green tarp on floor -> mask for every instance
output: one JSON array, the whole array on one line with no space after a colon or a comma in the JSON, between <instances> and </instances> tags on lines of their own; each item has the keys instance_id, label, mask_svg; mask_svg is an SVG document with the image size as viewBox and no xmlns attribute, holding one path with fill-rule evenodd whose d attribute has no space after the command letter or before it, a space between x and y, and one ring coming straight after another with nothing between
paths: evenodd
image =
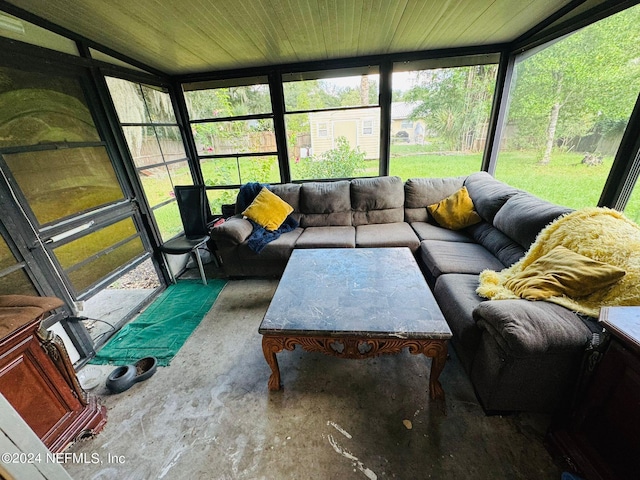
<instances>
[{"instance_id":1,"label":"green tarp on floor","mask_svg":"<svg viewBox=\"0 0 640 480\"><path fill-rule=\"evenodd\" d=\"M204 316L211 308L227 281L214 279L208 281L208 285L204 285L198 280L182 280L170 286L145 310L135 319L120 330L97 354L90 363L101 364L126 365L146 356L155 356L158 360L158 365L167 366L175 355L198 325Z\"/></svg>"}]
</instances>

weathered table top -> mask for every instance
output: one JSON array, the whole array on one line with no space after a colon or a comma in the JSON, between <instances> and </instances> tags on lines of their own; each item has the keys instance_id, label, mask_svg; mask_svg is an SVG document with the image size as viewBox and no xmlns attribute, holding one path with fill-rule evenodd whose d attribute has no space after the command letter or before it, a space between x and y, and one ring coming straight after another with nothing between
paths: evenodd
<instances>
[{"instance_id":1,"label":"weathered table top","mask_svg":"<svg viewBox=\"0 0 640 480\"><path fill-rule=\"evenodd\" d=\"M343 337L350 335L369 338L448 339L452 334L409 248L356 248L326 249L298 249L293 251L271 303L258 331L264 335L292 335L296 334Z\"/></svg>"}]
</instances>

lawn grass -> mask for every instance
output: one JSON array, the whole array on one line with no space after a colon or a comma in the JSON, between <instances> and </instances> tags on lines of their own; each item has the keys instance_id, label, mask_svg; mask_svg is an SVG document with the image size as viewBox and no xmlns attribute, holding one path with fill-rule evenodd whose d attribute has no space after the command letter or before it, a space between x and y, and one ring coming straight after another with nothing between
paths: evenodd
<instances>
[{"instance_id":1,"label":"lawn grass","mask_svg":"<svg viewBox=\"0 0 640 480\"><path fill-rule=\"evenodd\" d=\"M509 184L527 191L552 202L574 208L578 208L597 205L613 161L613 157L605 157L601 165L591 166L581 163L585 154L567 153L555 153L549 165L539 165L538 156L530 152L508 152L500 155L495 177Z\"/></svg>"},{"instance_id":2,"label":"lawn grass","mask_svg":"<svg viewBox=\"0 0 640 480\"><path fill-rule=\"evenodd\" d=\"M439 154L428 154L408 155L396 157L392 156L390 163L390 174L398 176L405 180L418 177L431 177L435 178L446 177L451 177L470 174L480 170L482 159L482 154Z\"/></svg>"},{"instance_id":3,"label":"lawn grass","mask_svg":"<svg viewBox=\"0 0 640 480\"><path fill-rule=\"evenodd\" d=\"M495 178L515 187L522 189L550 202L576 209L589 206L596 206L613 161L613 157L604 157L602 165L590 166L581 163L584 154L577 153L555 152L549 165L539 165L540 154L532 151L513 151L500 153ZM390 166L390 174L399 176L405 181L410 178L421 177L438 177L465 176L481 170L482 153L463 154L455 153L429 152L427 148L418 148L414 145L393 145ZM208 191L209 199L213 213L220 213L220 206L224 203L233 203L237 190ZM174 234L179 226L179 217L173 221L167 217L170 212L166 210L156 218L163 233ZM640 220L640 193L632 196L625 212L634 222ZM279 176L277 161L274 160L271 170L265 173L267 177L254 179L258 181L276 183ZM378 161L367 161L363 176L378 176ZM213 177L214 172L208 171L213 165L203 164L204 178ZM144 187L147 194L156 196L161 194L146 191L152 188L152 182L147 182ZM166 182L158 182L158 187L166 190Z\"/></svg>"}]
</instances>

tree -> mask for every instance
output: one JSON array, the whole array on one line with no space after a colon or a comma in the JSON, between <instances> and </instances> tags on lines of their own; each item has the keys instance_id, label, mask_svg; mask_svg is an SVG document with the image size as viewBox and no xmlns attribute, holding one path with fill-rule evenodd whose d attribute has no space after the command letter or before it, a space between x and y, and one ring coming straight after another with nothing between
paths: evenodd
<instances>
[{"instance_id":1,"label":"tree","mask_svg":"<svg viewBox=\"0 0 640 480\"><path fill-rule=\"evenodd\" d=\"M192 119L213 119L271 112L269 89L266 85L252 85L246 86L210 89L187 92L185 96L187 100L189 112ZM231 148L237 152L249 150L248 141L248 135L252 132L269 130L273 129L271 121L256 120L252 121L197 123L192 126L197 143L203 148L217 153L219 144L223 141L226 149Z\"/></svg>"},{"instance_id":2,"label":"tree","mask_svg":"<svg viewBox=\"0 0 640 480\"><path fill-rule=\"evenodd\" d=\"M560 137L568 144L574 139L595 131L606 135L607 131L620 127L620 121L626 121L640 88L640 30L637 26L640 21L640 7L629 9L583 29L522 61L517 65L515 75L515 87L511 95L510 122L517 125L518 145L525 148L539 146L542 150L540 164L547 164L551 161L552 151Z\"/></svg>"},{"instance_id":3,"label":"tree","mask_svg":"<svg viewBox=\"0 0 640 480\"><path fill-rule=\"evenodd\" d=\"M331 103L331 97L322 87L318 80L286 82L283 87L286 109L289 112L294 111L320 109ZM289 151L294 151L299 136L309 133L310 129L309 120L309 116L306 112L301 114L288 115L286 119L286 125L288 145Z\"/></svg>"},{"instance_id":4,"label":"tree","mask_svg":"<svg viewBox=\"0 0 640 480\"><path fill-rule=\"evenodd\" d=\"M493 65L479 65L475 66L428 70L418 73L418 85L409 90L404 96L403 100L418 102L418 106L413 111L411 117L415 119L423 119L429 130L436 132L449 150L474 151L479 144L478 140L484 136L494 90L497 66Z\"/></svg>"}]
</instances>

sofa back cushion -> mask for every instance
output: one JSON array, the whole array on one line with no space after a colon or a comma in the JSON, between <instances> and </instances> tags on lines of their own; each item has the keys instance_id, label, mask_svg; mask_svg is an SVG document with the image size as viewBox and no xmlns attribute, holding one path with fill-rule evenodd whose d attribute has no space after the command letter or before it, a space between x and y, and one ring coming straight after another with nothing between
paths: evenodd
<instances>
[{"instance_id":1,"label":"sofa back cushion","mask_svg":"<svg viewBox=\"0 0 640 480\"><path fill-rule=\"evenodd\" d=\"M288 184L283 184L271 185L270 190L287 203L292 206L294 210L290 215L299 222L301 217L300 208L300 196L301 184L286 183Z\"/></svg>"},{"instance_id":2,"label":"sofa back cushion","mask_svg":"<svg viewBox=\"0 0 640 480\"><path fill-rule=\"evenodd\" d=\"M524 256L525 249L518 243L487 222L484 221L480 223L467 228L465 231L475 242L483 246L502 262L506 266L510 266L519 260Z\"/></svg>"},{"instance_id":3,"label":"sofa back cushion","mask_svg":"<svg viewBox=\"0 0 640 480\"><path fill-rule=\"evenodd\" d=\"M509 198L495 216L493 225L509 237L519 243L525 250L529 248L536 238L539 232L546 226L561 215L571 212L570 208L564 207L545 201L525 192L521 192Z\"/></svg>"},{"instance_id":4,"label":"sofa back cushion","mask_svg":"<svg viewBox=\"0 0 640 480\"><path fill-rule=\"evenodd\" d=\"M354 226L372 224L379 224L404 222L404 184L399 176L382 177L359 179L352 180L350 186L352 214L352 221Z\"/></svg>"},{"instance_id":5,"label":"sofa back cushion","mask_svg":"<svg viewBox=\"0 0 640 480\"><path fill-rule=\"evenodd\" d=\"M464 184L465 176L458 177L436 178L415 178L407 180L405 184L405 221L410 222L424 222L428 221L430 217L426 207L437 203L459 190Z\"/></svg>"},{"instance_id":6,"label":"sofa back cushion","mask_svg":"<svg viewBox=\"0 0 640 480\"><path fill-rule=\"evenodd\" d=\"M300 223L301 227L320 226L352 226L352 221L350 191L350 181L342 180L344 181L322 182L311 182L302 184L300 191L300 210L301 214Z\"/></svg>"},{"instance_id":7,"label":"sofa back cushion","mask_svg":"<svg viewBox=\"0 0 640 480\"><path fill-rule=\"evenodd\" d=\"M474 204L476 210L483 219L490 223L492 223L497 212L509 198L522 191L497 180L486 172L477 172L468 176L464 183Z\"/></svg>"}]
</instances>

